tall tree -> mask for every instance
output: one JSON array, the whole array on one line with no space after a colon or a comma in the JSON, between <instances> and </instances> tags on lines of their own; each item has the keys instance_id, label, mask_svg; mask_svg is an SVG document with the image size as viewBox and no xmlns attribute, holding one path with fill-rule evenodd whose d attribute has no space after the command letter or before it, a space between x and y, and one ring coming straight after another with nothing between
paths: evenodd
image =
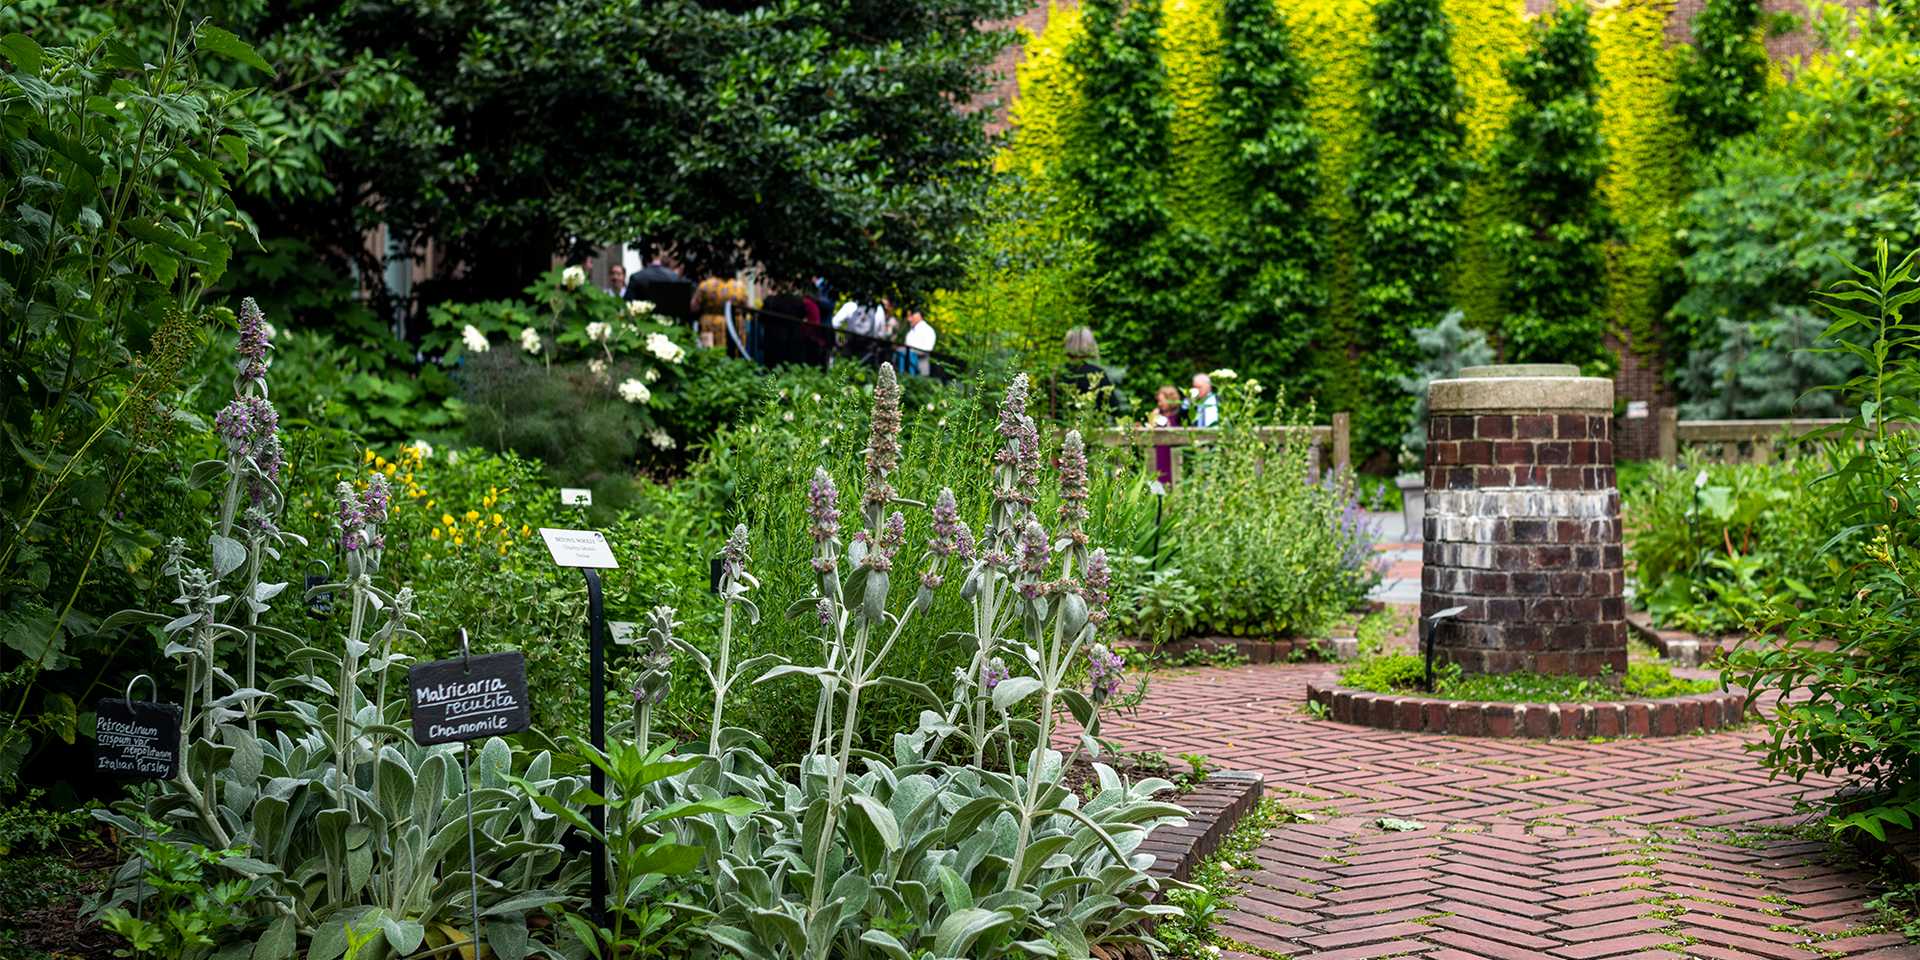
<instances>
[{"instance_id":1,"label":"tall tree","mask_svg":"<svg viewBox=\"0 0 1920 960\"><path fill-rule=\"evenodd\" d=\"M1164 196L1172 110L1160 48L1161 7L1158 0L1087 0L1082 11L1084 28L1067 51L1068 64L1081 80L1083 105L1071 124L1062 169L1090 241L1092 284L1088 297L1103 334L1132 363L1135 374L1154 377L1174 368L1169 338L1176 336L1184 347L1191 332L1184 319L1179 292L1186 279Z\"/></svg>"},{"instance_id":2,"label":"tall tree","mask_svg":"<svg viewBox=\"0 0 1920 960\"><path fill-rule=\"evenodd\" d=\"M1603 370L1610 359L1605 343L1606 263L1604 245L1614 229L1597 186L1608 161L1595 94L1600 81L1585 2L1570 0L1536 23L1528 48L1505 63L1505 75L1520 99L1491 155L1493 172L1506 197L1507 218L1492 225L1490 242L1502 260L1507 283L1502 293L1503 318L1500 332L1506 358L1518 362L1566 362Z\"/></svg>"},{"instance_id":3,"label":"tall tree","mask_svg":"<svg viewBox=\"0 0 1920 960\"><path fill-rule=\"evenodd\" d=\"M1220 9L1223 50L1219 81L1223 109L1222 125L1237 148L1228 159L1244 198L1244 223L1230 233L1227 249L1221 251L1227 301L1219 322L1230 341L1256 355L1245 365L1296 375L1318 331L1327 299L1325 279L1325 225L1312 206L1320 190L1318 140L1306 108L1307 74L1294 49L1291 33L1274 0L1225 0Z\"/></svg>"},{"instance_id":4,"label":"tall tree","mask_svg":"<svg viewBox=\"0 0 1920 960\"><path fill-rule=\"evenodd\" d=\"M782 278L826 274L843 292L917 294L952 283L959 275L959 230L974 214L989 175L993 145L979 101L991 84L990 67L1013 31L980 26L1018 13L1019 0L413 0L367 4L292 3L243 4L234 31L253 40L279 73L234 78L262 88L258 120L296 120L285 141L313 151L325 176L320 186L263 184L247 204L267 234L306 238L318 252L377 270L382 251L362 251L361 230L384 221L409 251L431 254L453 288L419 292L423 299L511 295L569 243L643 240L670 246L692 272L724 272L753 263ZM123 4L113 12L130 43L162 36L145 4Z\"/></svg>"},{"instance_id":5,"label":"tall tree","mask_svg":"<svg viewBox=\"0 0 1920 960\"><path fill-rule=\"evenodd\" d=\"M1764 103L1768 57L1760 38L1761 0L1708 0L1692 24L1692 44L1681 53L1675 107L1687 125L1697 148L1709 151L1722 141L1751 132L1759 125Z\"/></svg>"},{"instance_id":6,"label":"tall tree","mask_svg":"<svg viewBox=\"0 0 1920 960\"><path fill-rule=\"evenodd\" d=\"M1395 396L1398 379L1410 369L1416 351L1410 330L1436 324L1449 309L1448 279L1462 235L1461 210L1470 164L1464 152L1466 100L1454 76L1450 58L1451 28L1439 0L1382 0L1376 6L1366 94L1367 129L1349 192L1363 240L1355 258L1357 328L1363 339L1358 345L1378 396ZM1403 403L1362 410L1361 435L1365 448L1386 448L1400 433L1409 408Z\"/></svg>"}]
</instances>

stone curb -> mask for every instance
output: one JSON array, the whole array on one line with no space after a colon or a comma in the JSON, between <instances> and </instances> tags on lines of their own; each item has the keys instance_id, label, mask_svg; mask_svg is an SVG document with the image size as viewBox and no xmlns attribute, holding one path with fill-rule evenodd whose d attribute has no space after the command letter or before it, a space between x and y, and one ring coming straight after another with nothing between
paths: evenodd
<instances>
[{"instance_id":1,"label":"stone curb","mask_svg":"<svg viewBox=\"0 0 1920 960\"><path fill-rule=\"evenodd\" d=\"M1444 700L1430 697L1380 693L1309 683L1309 699L1323 705L1333 721L1391 730L1500 738L1571 739L1633 737L1666 737L1721 728L1739 723L1745 712L1745 691L1716 692L1658 700L1637 700L1588 703L1509 703Z\"/></svg>"},{"instance_id":2,"label":"stone curb","mask_svg":"<svg viewBox=\"0 0 1920 960\"><path fill-rule=\"evenodd\" d=\"M1213 772L1191 791L1170 801L1189 810L1191 815L1184 826L1163 826L1153 831L1137 848L1138 852L1154 854L1156 861L1147 872L1157 880L1187 880L1199 863L1219 849L1229 832L1258 802L1264 790L1264 778L1257 772L1225 770ZM1165 891L1164 887L1154 896L1157 901Z\"/></svg>"}]
</instances>

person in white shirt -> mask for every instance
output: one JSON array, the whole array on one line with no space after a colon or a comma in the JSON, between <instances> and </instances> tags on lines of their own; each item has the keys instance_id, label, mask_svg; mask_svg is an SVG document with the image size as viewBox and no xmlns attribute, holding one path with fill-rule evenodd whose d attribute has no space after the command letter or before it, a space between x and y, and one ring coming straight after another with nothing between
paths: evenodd
<instances>
[{"instance_id":1,"label":"person in white shirt","mask_svg":"<svg viewBox=\"0 0 1920 960\"><path fill-rule=\"evenodd\" d=\"M937 332L918 310L908 312L909 327L904 337L906 372L927 376L931 365L929 355L934 348L937 338Z\"/></svg>"},{"instance_id":2,"label":"person in white shirt","mask_svg":"<svg viewBox=\"0 0 1920 960\"><path fill-rule=\"evenodd\" d=\"M849 300L836 311L832 318L832 327L862 336L881 337L886 327L887 317L884 306L878 304L868 305Z\"/></svg>"},{"instance_id":3,"label":"person in white shirt","mask_svg":"<svg viewBox=\"0 0 1920 960\"><path fill-rule=\"evenodd\" d=\"M1204 372L1193 375L1191 395L1186 405L1188 425L1205 428L1216 426L1219 418L1217 395L1214 394L1210 376Z\"/></svg>"}]
</instances>

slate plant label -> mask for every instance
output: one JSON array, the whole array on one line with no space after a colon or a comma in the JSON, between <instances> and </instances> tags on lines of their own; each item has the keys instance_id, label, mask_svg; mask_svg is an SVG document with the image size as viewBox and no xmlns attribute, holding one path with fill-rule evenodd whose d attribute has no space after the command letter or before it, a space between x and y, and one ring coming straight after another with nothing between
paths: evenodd
<instances>
[{"instance_id":1,"label":"slate plant label","mask_svg":"<svg viewBox=\"0 0 1920 960\"><path fill-rule=\"evenodd\" d=\"M96 702L96 771L129 779L165 780L175 777L178 771L181 722L181 708L174 704L118 699L103 699Z\"/></svg>"},{"instance_id":2,"label":"slate plant label","mask_svg":"<svg viewBox=\"0 0 1920 960\"><path fill-rule=\"evenodd\" d=\"M521 652L511 651L418 664L410 669L408 682L414 740L420 745L468 741L527 730L531 727L525 658Z\"/></svg>"}]
</instances>

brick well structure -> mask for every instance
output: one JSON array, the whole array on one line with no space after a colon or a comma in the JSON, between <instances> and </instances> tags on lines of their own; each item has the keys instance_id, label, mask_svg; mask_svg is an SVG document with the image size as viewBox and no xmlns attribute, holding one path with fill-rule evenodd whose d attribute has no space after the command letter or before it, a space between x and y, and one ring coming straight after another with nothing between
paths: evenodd
<instances>
[{"instance_id":1,"label":"brick well structure","mask_svg":"<svg viewBox=\"0 0 1920 960\"><path fill-rule=\"evenodd\" d=\"M1624 674L1627 660L1620 518L1612 436L1613 381L1579 376L1576 367L1552 365L1471 368L1458 379L1436 381L1430 386L1422 583L1422 616L1461 604L1467 610L1439 627L1434 637L1438 657L1474 673Z\"/></svg>"}]
</instances>

